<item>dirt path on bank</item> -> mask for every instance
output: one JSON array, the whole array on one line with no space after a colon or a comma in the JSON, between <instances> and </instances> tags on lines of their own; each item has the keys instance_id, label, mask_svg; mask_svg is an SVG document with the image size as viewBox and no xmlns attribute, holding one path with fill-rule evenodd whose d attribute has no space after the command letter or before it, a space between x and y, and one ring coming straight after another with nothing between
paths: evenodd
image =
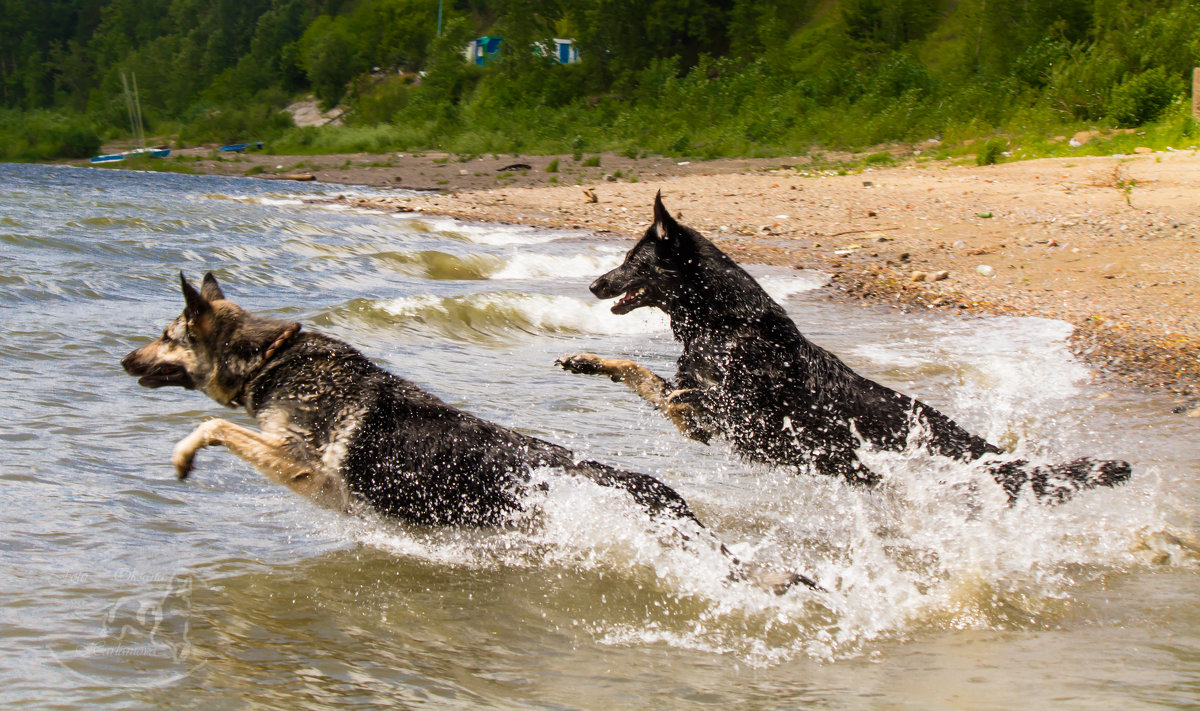
<instances>
[{"instance_id":1,"label":"dirt path on bank","mask_svg":"<svg viewBox=\"0 0 1200 711\"><path fill-rule=\"evenodd\" d=\"M847 174L815 169L808 157L682 162L660 157L633 158L604 154L593 167L570 156L526 157L487 156L463 160L443 154L291 157L249 154L222 161L194 158L197 171L227 174L309 173L320 181L416 189L418 194L375 199L341 198L362 207L443 214L470 220L584 229L634 236L646 229L655 192L661 190L668 207L740 261L782 264L830 272L839 291L849 297L911 308L946 308L1058 318L1076 325L1073 347L1105 376L1172 393L1183 412L1200 415L1200 155L1191 150L1119 156L1037 160L982 167L945 162L913 162ZM826 154L826 162L848 157Z\"/></svg>"}]
</instances>

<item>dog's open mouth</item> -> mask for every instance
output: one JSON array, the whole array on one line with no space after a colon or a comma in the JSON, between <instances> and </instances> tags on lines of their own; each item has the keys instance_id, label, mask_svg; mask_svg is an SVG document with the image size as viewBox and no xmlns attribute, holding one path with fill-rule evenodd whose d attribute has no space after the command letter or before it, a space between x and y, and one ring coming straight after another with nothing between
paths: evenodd
<instances>
[{"instance_id":1,"label":"dog's open mouth","mask_svg":"<svg viewBox=\"0 0 1200 711\"><path fill-rule=\"evenodd\" d=\"M149 388L157 388L167 386L179 386L190 390L195 386L191 377L183 367L175 365L164 364L156 366L138 380L139 385Z\"/></svg>"},{"instance_id":2,"label":"dog's open mouth","mask_svg":"<svg viewBox=\"0 0 1200 711\"><path fill-rule=\"evenodd\" d=\"M628 312L642 305L643 298L646 294L646 289L643 287L637 287L627 292L615 303L611 309L612 313L620 315Z\"/></svg>"}]
</instances>

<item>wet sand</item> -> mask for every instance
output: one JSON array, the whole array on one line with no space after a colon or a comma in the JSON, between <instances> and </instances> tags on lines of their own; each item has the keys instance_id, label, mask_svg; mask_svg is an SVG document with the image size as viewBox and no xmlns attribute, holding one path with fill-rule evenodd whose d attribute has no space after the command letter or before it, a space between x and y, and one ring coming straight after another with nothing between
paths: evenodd
<instances>
[{"instance_id":1,"label":"wet sand","mask_svg":"<svg viewBox=\"0 0 1200 711\"><path fill-rule=\"evenodd\" d=\"M763 262L824 270L833 275L831 296L910 308L938 308L1063 319L1076 327L1072 346L1102 377L1170 394L1181 412L1200 416L1200 157L1194 150L1115 156L1036 160L981 167L969 162L921 161L902 155L898 166L850 172L817 169L809 157L681 162L661 157L598 156L591 167L568 156L487 156L465 159L438 153L300 157L250 154L206 161L211 152L194 149L196 171L226 174L307 174L325 182L400 187L420 193L379 199L341 198L360 207L441 214L469 220L584 229L634 237L648 226L653 195L661 189L666 206L741 262ZM826 153L824 162L848 158Z\"/></svg>"}]
</instances>

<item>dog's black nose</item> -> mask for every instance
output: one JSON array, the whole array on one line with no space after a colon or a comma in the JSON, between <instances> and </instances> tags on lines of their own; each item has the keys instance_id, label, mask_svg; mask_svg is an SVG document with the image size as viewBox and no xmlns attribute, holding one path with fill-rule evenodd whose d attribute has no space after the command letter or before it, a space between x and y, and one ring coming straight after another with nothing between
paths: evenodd
<instances>
[{"instance_id":1,"label":"dog's black nose","mask_svg":"<svg viewBox=\"0 0 1200 711\"><path fill-rule=\"evenodd\" d=\"M140 349L132 351L121 360L121 364L126 373L133 375L141 375L138 357L139 355Z\"/></svg>"}]
</instances>

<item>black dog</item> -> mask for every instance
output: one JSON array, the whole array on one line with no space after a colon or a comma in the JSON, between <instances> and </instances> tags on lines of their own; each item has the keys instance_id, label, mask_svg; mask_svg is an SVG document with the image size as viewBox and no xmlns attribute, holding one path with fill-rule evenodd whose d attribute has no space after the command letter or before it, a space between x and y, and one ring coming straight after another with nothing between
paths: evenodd
<instances>
[{"instance_id":1,"label":"black dog","mask_svg":"<svg viewBox=\"0 0 1200 711\"><path fill-rule=\"evenodd\" d=\"M674 380L669 382L633 362L580 354L558 360L561 366L575 373L602 374L625 383L671 418L685 435L703 441L720 434L744 457L768 463L804 467L861 484L876 484L880 477L861 462L856 450L865 445L892 451L904 449L915 427L927 433L926 447L934 453L965 461L981 460L1013 500L1027 483L1042 501L1061 502L1080 489L1123 483L1130 475L1129 463L1082 458L1054 466L1033 466L1025 460L1001 458L1002 449L970 433L934 408L857 374L833 354L806 340L781 306L771 299L755 280L701 234L678 223L667 211L658 195L654 207L654 222L617 268L599 277L589 288L598 298L622 297L611 309L620 315L645 306L656 306L669 315L674 336L684 346Z\"/></svg>"},{"instance_id":2,"label":"black dog","mask_svg":"<svg viewBox=\"0 0 1200 711\"><path fill-rule=\"evenodd\" d=\"M206 274L199 292L180 275L186 308L155 341L128 354L121 363L145 387L177 386L201 390L223 406L242 407L260 423L261 433L222 419L207 420L176 445L172 459L179 478L188 477L199 448L222 445L257 468L266 478L329 508L352 511L364 507L406 522L434 525L496 525L521 509L522 494L530 488L533 469L546 468L624 491L653 518L697 521L680 494L649 475L624 471L593 461L578 461L568 449L503 427L454 408L410 382L381 369L344 341L301 330L301 325L253 315L226 299L212 274ZM747 578L779 592L797 582L816 585L803 576L754 571L731 559L733 579Z\"/></svg>"}]
</instances>

